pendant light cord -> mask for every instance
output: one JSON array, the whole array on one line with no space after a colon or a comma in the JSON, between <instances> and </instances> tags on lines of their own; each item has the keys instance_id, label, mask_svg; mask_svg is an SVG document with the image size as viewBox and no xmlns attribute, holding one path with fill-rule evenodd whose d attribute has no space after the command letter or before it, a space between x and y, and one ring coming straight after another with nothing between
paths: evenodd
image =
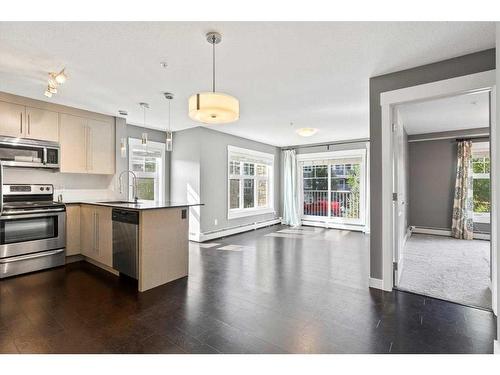
<instances>
[{"instance_id":1,"label":"pendant light cord","mask_svg":"<svg viewBox=\"0 0 500 375\"><path fill-rule=\"evenodd\" d=\"M212 36L213 55L213 80L212 84L213 88L213 92L215 92L215 77L216 73L215 64L215 51L216 37L214 36Z\"/></svg>"},{"instance_id":2,"label":"pendant light cord","mask_svg":"<svg viewBox=\"0 0 500 375\"><path fill-rule=\"evenodd\" d=\"M168 130L170 133L171 129L171 106L170 104L171 100L169 100L168 103Z\"/></svg>"}]
</instances>

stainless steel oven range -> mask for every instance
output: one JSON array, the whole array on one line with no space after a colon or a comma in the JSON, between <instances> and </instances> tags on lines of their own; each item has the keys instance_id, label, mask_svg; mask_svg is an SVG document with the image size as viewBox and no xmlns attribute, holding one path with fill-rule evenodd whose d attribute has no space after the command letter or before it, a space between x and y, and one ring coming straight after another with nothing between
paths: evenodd
<instances>
[{"instance_id":1,"label":"stainless steel oven range","mask_svg":"<svg viewBox=\"0 0 500 375\"><path fill-rule=\"evenodd\" d=\"M65 264L65 228L66 214L64 204L53 201L54 194L52 184L0 184L2 188L0 194L0 278L2 278L53 267Z\"/></svg>"}]
</instances>

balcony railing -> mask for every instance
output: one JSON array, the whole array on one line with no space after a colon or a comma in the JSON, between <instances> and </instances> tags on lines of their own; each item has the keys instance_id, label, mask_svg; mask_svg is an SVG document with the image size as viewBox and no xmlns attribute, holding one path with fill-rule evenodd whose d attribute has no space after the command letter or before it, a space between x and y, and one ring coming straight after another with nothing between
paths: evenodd
<instances>
[{"instance_id":1,"label":"balcony railing","mask_svg":"<svg viewBox=\"0 0 500 375\"><path fill-rule=\"evenodd\" d=\"M331 217L346 218L359 218L360 214L360 207L359 194L343 190L330 192L331 198L329 201L328 191L314 190L304 191L304 197L303 214L309 216Z\"/></svg>"}]
</instances>

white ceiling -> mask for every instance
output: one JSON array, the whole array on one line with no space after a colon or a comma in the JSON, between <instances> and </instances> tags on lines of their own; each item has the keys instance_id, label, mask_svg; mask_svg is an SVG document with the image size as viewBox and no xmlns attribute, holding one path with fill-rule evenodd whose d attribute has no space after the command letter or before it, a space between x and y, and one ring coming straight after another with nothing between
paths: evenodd
<instances>
[{"instance_id":1,"label":"white ceiling","mask_svg":"<svg viewBox=\"0 0 500 375\"><path fill-rule=\"evenodd\" d=\"M488 92L474 94L462 95L417 103L406 104L398 106L399 111L404 127L409 135L469 129L487 127L489 126L489 96Z\"/></svg>"},{"instance_id":2,"label":"white ceiling","mask_svg":"<svg viewBox=\"0 0 500 375\"><path fill-rule=\"evenodd\" d=\"M143 114L138 102L148 102L151 106L146 119L148 127L166 129L167 104L162 94L166 90L175 93L172 116L174 131L200 125L187 117L187 98L194 93L211 89L211 49L204 36L207 31L217 30L223 34L223 41L217 48L217 89L240 98L241 114L239 122L211 127L221 131L279 146L369 137L369 77L441 60L493 47L495 43L495 24L486 22L378 22L182 22L144 23L136 22L70 23L0 22L0 90L43 100L48 71L55 71L66 66L70 79L50 101L113 115L120 109L128 110L128 123L143 124ZM300 127L317 127L320 131L309 139L298 136L294 130ZM160 67L160 61L168 61L167 70Z\"/></svg>"}]
</instances>

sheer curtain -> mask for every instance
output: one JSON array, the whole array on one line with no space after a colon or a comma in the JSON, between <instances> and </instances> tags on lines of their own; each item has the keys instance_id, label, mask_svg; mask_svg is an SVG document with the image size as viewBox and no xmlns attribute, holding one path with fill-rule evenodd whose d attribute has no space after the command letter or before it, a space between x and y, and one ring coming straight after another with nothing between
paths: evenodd
<instances>
[{"instance_id":1,"label":"sheer curtain","mask_svg":"<svg viewBox=\"0 0 500 375\"><path fill-rule=\"evenodd\" d=\"M472 164L472 142L470 141L460 141L457 145L457 167L455 189L452 224L452 236L459 239L473 240L473 187Z\"/></svg>"},{"instance_id":2,"label":"sheer curtain","mask_svg":"<svg viewBox=\"0 0 500 375\"><path fill-rule=\"evenodd\" d=\"M296 227L301 225L301 221L299 209L298 182L297 167L296 150L285 150L282 152L283 162L284 179L283 192L283 218L282 223L288 225Z\"/></svg>"}]
</instances>

